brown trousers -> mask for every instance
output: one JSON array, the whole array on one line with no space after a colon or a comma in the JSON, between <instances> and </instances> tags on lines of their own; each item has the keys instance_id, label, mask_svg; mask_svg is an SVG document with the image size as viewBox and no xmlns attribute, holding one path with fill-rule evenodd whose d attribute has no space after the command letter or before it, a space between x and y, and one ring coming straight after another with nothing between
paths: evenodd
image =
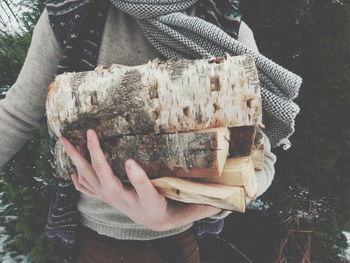
<instances>
[{"instance_id":1,"label":"brown trousers","mask_svg":"<svg viewBox=\"0 0 350 263\"><path fill-rule=\"evenodd\" d=\"M79 229L77 237L77 246L76 257L74 263L153 263L200 263L199 249L197 240L192 228L174 236L148 241L120 240L114 239L100 234L86 227L82 226Z\"/></svg>"}]
</instances>

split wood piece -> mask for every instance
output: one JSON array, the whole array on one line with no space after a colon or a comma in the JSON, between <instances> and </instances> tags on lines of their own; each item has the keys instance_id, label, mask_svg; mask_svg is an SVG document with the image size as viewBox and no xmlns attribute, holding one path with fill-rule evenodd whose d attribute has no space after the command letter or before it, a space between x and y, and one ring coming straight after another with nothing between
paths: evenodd
<instances>
[{"instance_id":1,"label":"split wood piece","mask_svg":"<svg viewBox=\"0 0 350 263\"><path fill-rule=\"evenodd\" d=\"M189 60L185 59L164 61L154 60L146 64L132 67L120 65L113 65L109 68L98 67L95 71L62 74L56 77L55 81L50 85L46 102L46 110L49 132L57 137L64 136L76 145L83 145L80 141L85 135L88 128L94 129L102 136L106 138L134 134L153 134L200 130L215 127L227 127L256 126L262 124L262 109L260 87L257 71L254 60L250 55L236 56L232 57L228 55L225 59L219 60L202 59L198 60Z\"/></svg>"},{"instance_id":2,"label":"split wood piece","mask_svg":"<svg viewBox=\"0 0 350 263\"><path fill-rule=\"evenodd\" d=\"M254 165L251 157L247 156L245 157L229 158L227 159L222 173L220 177L204 178L199 180L203 181L225 185L235 186L239 186L244 188L248 197L253 198L256 196L258 189L256 174L254 169Z\"/></svg>"},{"instance_id":3,"label":"split wood piece","mask_svg":"<svg viewBox=\"0 0 350 263\"><path fill-rule=\"evenodd\" d=\"M150 178L154 178L164 176L191 177L214 177L220 176L224 167L228 154L230 134L228 128L223 127L193 132L187 132L167 134L137 135L124 136L119 138L105 139L100 140L100 144L108 162L112 168L113 172L121 179L127 178L125 170L125 161L131 158L135 160L146 172ZM63 150L61 145L57 142L55 152L56 172L61 178L69 179L72 172L74 172L73 166Z\"/></svg>"},{"instance_id":4,"label":"split wood piece","mask_svg":"<svg viewBox=\"0 0 350 263\"><path fill-rule=\"evenodd\" d=\"M257 170L263 170L264 164L265 149L264 142L264 136L260 128L257 128L253 146L250 155L252 159L254 164L254 168Z\"/></svg>"},{"instance_id":5,"label":"split wood piece","mask_svg":"<svg viewBox=\"0 0 350 263\"><path fill-rule=\"evenodd\" d=\"M231 158L235 157L248 156L250 155L254 144L254 140L256 131L256 127L254 126L243 126L241 127L235 127L229 128L230 132L230 136L229 157Z\"/></svg>"},{"instance_id":6,"label":"split wood piece","mask_svg":"<svg viewBox=\"0 0 350 263\"><path fill-rule=\"evenodd\" d=\"M169 177L164 177L151 180L152 183L162 195L170 199L187 203L205 204L227 210L245 212L245 196L244 189L240 187L229 186L216 184L195 182L179 178Z\"/></svg>"}]
</instances>

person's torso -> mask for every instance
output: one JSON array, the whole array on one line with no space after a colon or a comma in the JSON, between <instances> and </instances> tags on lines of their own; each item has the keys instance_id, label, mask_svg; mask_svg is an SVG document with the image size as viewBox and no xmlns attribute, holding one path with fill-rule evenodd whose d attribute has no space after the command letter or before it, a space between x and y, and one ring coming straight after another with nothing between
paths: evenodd
<instances>
[{"instance_id":1,"label":"person's torso","mask_svg":"<svg viewBox=\"0 0 350 263\"><path fill-rule=\"evenodd\" d=\"M140 30L135 20L129 16L115 8L110 6L106 20L106 22L102 37L99 55L97 64L109 67L113 64L120 64L132 66L146 63L151 60L161 56L148 42ZM158 238L176 234L188 229L193 224L189 224L171 231L162 232L158 232L150 230L133 222L132 220L109 205L98 199L91 198L81 193L78 203L78 209L81 215L82 224L96 231L101 234L113 237L119 239L140 239L145 240Z\"/></svg>"},{"instance_id":2,"label":"person's torso","mask_svg":"<svg viewBox=\"0 0 350 263\"><path fill-rule=\"evenodd\" d=\"M149 43L142 33L137 24L136 20L114 7L110 7L106 20L106 22L102 37L98 61L98 65L102 64L108 67L114 64L128 65L133 66L143 64L155 58L160 57L160 55Z\"/></svg>"}]
</instances>

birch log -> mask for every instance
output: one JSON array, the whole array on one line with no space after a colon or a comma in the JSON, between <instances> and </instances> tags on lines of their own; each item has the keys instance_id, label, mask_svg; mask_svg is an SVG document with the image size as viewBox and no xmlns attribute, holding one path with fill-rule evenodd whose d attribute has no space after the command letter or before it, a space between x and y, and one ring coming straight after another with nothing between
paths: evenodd
<instances>
[{"instance_id":1,"label":"birch log","mask_svg":"<svg viewBox=\"0 0 350 263\"><path fill-rule=\"evenodd\" d=\"M107 154L107 159L113 169L119 177L126 178L126 173L124 168L124 164L127 159L131 158L138 162L150 178L154 178L164 176L191 177L212 177L220 176L228 155L230 134L226 127L219 127L200 131L165 134L147 135L126 136L104 143Z\"/></svg>"},{"instance_id":2,"label":"birch log","mask_svg":"<svg viewBox=\"0 0 350 263\"><path fill-rule=\"evenodd\" d=\"M200 130L215 127L229 127L252 126L260 125L262 121L260 87L256 68L252 57L248 55L232 57L228 55L224 60L170 60L163 62L156 60L152 61L147 64L133 67L118 65L113 65L108 69L100 67L94 71L75 73L67 73L57 76L54 82L50 85L46 102L46 110L49 132L57 137L63 135L75 144L82 145L88 128L96 129L103 138L108 138L131 134L153 134Z\"/></svg>"},{"instance_id":3,"label":"birch log","mask_svg":"<svg viewBox=\"0 0 350 263\"><path fill-rule=\"evenodd\" d=\"M106 139L100 137L100 144L108 162L111 166L113 171L121 179L126 179L126 173L123 165L127 159L131 158L138 162L146 172L150 178L154 178L164 176L173 176L195 178L199 178L216 177L221 176L222 172L227 163L228 152L236 156L249 155L252 147L252 142L255 132L255 127L238 127L229 129L225 127L218 127L199 131L162 134L132 135L128 135ZM54 156L57 175L62 178L69 179L71 174L75 172L61 145L57 142ZM225 167L227 169L231 167Z\"/></svg>"}]
</instances>

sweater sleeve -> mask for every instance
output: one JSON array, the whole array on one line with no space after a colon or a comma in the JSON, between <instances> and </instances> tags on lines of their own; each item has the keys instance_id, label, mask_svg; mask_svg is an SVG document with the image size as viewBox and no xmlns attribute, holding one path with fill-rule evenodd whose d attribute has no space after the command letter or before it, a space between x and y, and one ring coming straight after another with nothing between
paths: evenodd
<instances>
[{"instance_id":1,"label":"sweater sleeve","mask_svg":"<svg viewBox=\"0 0 350 263\"><path fill-rule=\"evenodd\" d=\"M264 163L263 170L256 172L258 187L258 192L256 197L260 196L268 189L271 184L274 177L275 170L274 165L276 161L276 157L271 151L271 146L269 140L264 133L264 140L265 150ZM239 34L237 40L253 50L258 51L258 49L254 37L252 30L248 26L247 24L242 21L241 24ZM221 219L227 216L233 212L224 210L221 212L208 218L212 219ZM252 200L246 199L247 205Z\"/></svg>"},{"instance_id":2,"label":"sweater sleeve","mask_svg":"<svg viewBox=\"0 0 350 263\"><path fill-rule=\"evenodd\" d=\"M54 76L62 50L57 42L49 22L47 10L45 9L35 27L27 56L16 81L7 93L5 98L0 101L0 168L4 166L9 159L16 153L33 134L40 124L45 112L45 102L47 87L54 78Z\"/></svg>"}]
</instances>

